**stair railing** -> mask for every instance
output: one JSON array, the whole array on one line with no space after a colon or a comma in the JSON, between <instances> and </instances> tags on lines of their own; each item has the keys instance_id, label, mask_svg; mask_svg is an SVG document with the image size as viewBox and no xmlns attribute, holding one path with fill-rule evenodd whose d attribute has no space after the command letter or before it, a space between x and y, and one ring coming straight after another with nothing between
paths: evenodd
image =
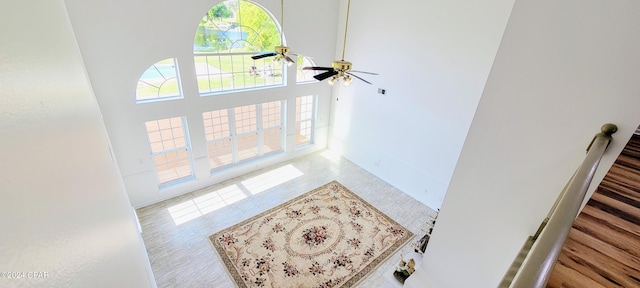
<instances>
[{"instance_id":1,"label":"stair railing","mask_svg":"<svg viewBox=\"0 0 640 288\"><path fill-rule=\"evenodd\" d=\"M528 238L520 253L501 282L499 287L525 288L542 288L546 286L554 266L568 236L574 221L578 214L601 158L612 139L611 135L617 131L617 126L613 124L604 124L601 128L601 132L595 135L588 147L585 159L563 190L550 212L548 217L543 221L535 235ZM524 252L529 249L528 253Z\"/></svg>"}]
</instances>

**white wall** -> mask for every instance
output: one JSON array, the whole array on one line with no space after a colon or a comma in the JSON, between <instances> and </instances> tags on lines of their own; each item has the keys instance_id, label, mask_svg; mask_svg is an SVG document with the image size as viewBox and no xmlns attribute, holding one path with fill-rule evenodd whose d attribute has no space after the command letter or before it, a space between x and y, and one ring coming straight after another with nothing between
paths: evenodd
<instances>
[{"instance_id":1,"label":"white wall","mask_svg":"<svg viewBox=\"0 0 640 288\"><path fill-rule=\"evenodd\" d=\"M602 124L609 122L617 124L619 129L603 159L592 186L593 191L640 122L640 80L640 3L636 1L564 0L517 0L452 180L419 274L408 283L415 287L496 287L528 235L532 235L550 208L562 188L584 157L586 147Z\"/></svg>"},{"instance_id":2,"label":"white wall","mask_svg":"<svg viewBox=\"0 0 640 288\"><path fill-rule=\"evenodd\" d=\"M299 85L295 84L295 66L290 68L289 86L285 87L199 98L196 86L193 57L193 40L197 26L205 12L222 1L212 0L180 1L164 0L141 0L137 1L115 0L66 0L72 24L99 104L130 199L134 206L139 207L172 197L281 161L326 147L330 106L329 97L331 90L322 83ZM255 103L284 99L293 107L295 96L318 95L319 100L317 131L317 144L304 150L295 150L293 146L294 134L293 125L289 126L287 132L287 149L285 154L268 161L247 166L222 175L210 176L201 116L203 112ZM144 126L145 121L167 118L176 116L186 116L192 138L192 149L195 162L197 181L170 190L159 192L157 178ZM334 55L338 1L323 1L301 0L297 1L285 1L285 36L292 51L311 56L318 63L330 62ZM177 57L182 79L184 99L150 104L135 105L135 92L137 80L143 71L156 62L171 57ZM261 0L256 2L280 17L280 0Z\"/></svg>"},{"instance_id":3,"label":"white wall","mask_svg":"<svg viewBox=\"0 0 640 288\"><path fill-rule=\"evenodd\" d=\"M0 9L0 108L0 224L2 231L0 235L0 287L155 287L145 250L115 162L110 153L109 141L99 110L84 69L81 56L62 0L3 1ZM3 272L24 272L25 279L8 279ZM42 272L42 278L35 278L28 272Z\"/></svg>"},{"instance_id":4,"label":"white wall","mask_svg":"<svg viewBox=\"0 0 640 288\"><path fill-rule=\"evenodd\" d=\"M379 76L361 75L375 84L369 85L356 81L348 88L336 88L339 101L335 102L331 149L343 150L344 156L415 198L433 208L439 208L444 197L492 64L514 0L471 1L467 0L443 1L413 1L353 0L351 10L345 59L354 63L353 69L376 72ZM377 88L387 89L387 95L377 94ZM341 48L342 31L338 35Z\"/></svg>"}]
</instances>

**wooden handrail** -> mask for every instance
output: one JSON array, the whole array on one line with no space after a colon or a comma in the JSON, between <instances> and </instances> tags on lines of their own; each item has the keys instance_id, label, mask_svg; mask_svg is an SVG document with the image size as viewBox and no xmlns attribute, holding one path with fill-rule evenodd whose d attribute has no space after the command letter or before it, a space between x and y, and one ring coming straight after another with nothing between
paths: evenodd
<instances>
[{"instance_id":1,"label":"wooden handrail","mask_svg":"<svg viewBox=\"0 0 640 288\"><path fill-rule=\"evenodd\" d=\"M617 126L613 124L606 124L601 127L601 132L597 134L589 145L585 159L569 182L553 208L546 224L539 229L538 236L515 276L509 286L502 286L509 283L502 282L499 287L527 288L536 287L545 288L555 264L582 204L601 158L612 139L611 135L617 131Z\"/></svg>"}]
</instances>

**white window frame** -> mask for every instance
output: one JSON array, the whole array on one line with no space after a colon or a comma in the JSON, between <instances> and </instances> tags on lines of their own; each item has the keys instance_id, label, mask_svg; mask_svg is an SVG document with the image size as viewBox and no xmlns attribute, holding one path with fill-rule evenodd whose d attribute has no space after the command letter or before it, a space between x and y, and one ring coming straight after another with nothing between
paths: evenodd
<instances>
[{"instance_id":1,"label":"white window frame","mask_svg":"<svg viewBox=\"0 0 640 288\"><path fill-rule=\"evenodd\" d=\"M157 97L153 98L142 99L138 99L138 88L136 88L136 104L152 103L157 102L176 100L183 99L182 85L180 76L180 72L177 58L174 57L161 60L153 64L143 71L141 75L138 79L138 86L141 82L146 85L157 88ZM160 75L165 80L158 86L153 84L146 81L142 80L142 76L151 68L155 69ZM160 95L162 85L163 85L173 78L175 78L178 90L176 95L173 95L162 97ZM175 70L175 77L170 77L168 78L158 69L159 63L170 59L174 60L173 61L173 66Z\"/></svg>"},{"instance_id":2,"label":"white window frame","mask_svg":"<svg viewBox=\"0 0 640 288\"><path fill-rule=\"evenodd\" d=\"M158 184L159 189L162 190L166 189L166 188L194 180L195 178L194 164L192 152L190 139L188 131L188 125L187 120L185 116L179 116L173 117L166 118L147 121L147 122L154 121L165 120L173 118L180 118L182 126L184 140L185 145L181 146L154 152L151 146L151 141L149 138L149 132L146 128L146 121L145 124L145 130L147 134L148 146L150 150L150 154L153 162L156 173ZM165 182L160 182L159 171L157 166L154 160L153 161L154 156L165 155L165 154L175 152L182 150L187 150L190 173L189 175L178 178L173 179Z\"/></svg>"},{"instance_id":3,"label":"white window frame","mask_svg":"<svg viewBox=\"0 0 640 288\"><path fill-rule=\"evenodd\" d=\"M211 174L239 165L252 162L276 154L284 153L285 149L285 129L286 101L282 100L269 101L272 102L280 102L280 125L265 128L263 118L262 105L270 102L244 105L230 108L218 109L219 110L227 110L227 114L229 125L230 136L208 140L205 137L206 147L212 142L226 141L230 139L231 143L231 148L232 160L230 164L210 168ZM245 106L250 106L254 104L256 111L256 130L246 131L239 133L237 132L236 117L235 109ZM256 143L257 155L252 157L240 160L238 136L256 134L257 139ZM264 145L265 130L279 129L280 141L280 149L275 151L265 152ZM204 113L214 112L208 111ZM207 155L208 159L211 156Z\"/></svg>"},{"instance_id":4,"label":"white window frame","mask_svg":"<svg viewBox=\"0 0 640 288\"><path fill-rule=\"evenodd\" d=\"M295 142L296 147L303 147L309 145L315 144L316 125L317 105L318 97L315 95L306 95L304 96L299 96L295 98L296 102L295 104L296 114L297 114L298 105L297 102L299 98L306 97L312 97L311 117L306 119L295 119L295 129L299 128L302 122L310 121L311 125L310 130L311 130L311 134L308 141L301 143L297 143L297 138ZM297 137L299 132L300 131L296 130L294 135Z\"/></svg>"},{"instance_id":5,"label":"white window frame","mask_svg":"<svg viewBox=\"0 0 640 288\"><path fill-rule=\"evenodd\" d=\"M265 51L245 52L210 52L196 51L194 48L194 62L197 86L199 96L203 97L251 90L255 90L282 87L287 85L287 74L288 70L283 62L274 63L271 58L265 58L257 60L253 60L249 57ZM221 57L243 57L242 67L237 68L232 66L230 71L220 71L220 73L213 73L209 72L209 57L216 58L213 62L222 63ZM242 1L247 2L261 9L269 18L275 26L279 34L283 33L278 20L274 18L273 14L263 6L253 1L245 0L232 0L238 2L238 8ZM252 85L247 86L246 81L236 87L236 83L233 79L237 76L245 80L247 75L251 77L260 77L264 79L265 84L256 84L256 80ZM213 81L220 81L222 85L225 78L231 78L231 88L226 88L223 84L219 90L211 91L211 77L220 78ZM246 39L235 39L225 36L224 41L231 40L230 51L237 43L246 42ZM281 72L280 81L270 84L268 79L272 77L274 71ZM230 28L220 26L221 23L214 23L214 26L225 34L230 31ZM242 34L242 30L257 32L251 27L240 24ZM206 78L208 89L202 89L199 82ZM200 57L204 57L204 62L195 60ZM227 1L223 1L210 8L212 9L218 5L222 4ZM273 65L269 70L268 65ZM233 58L230 63L234 63ZM282 42L285 38L281 37ZM254 66L257 70L252 69ZM259 75L254 74L256 71ZM248 58L245 62L244 58ZM247 65L247 61L251 62ZM200 92L203 90L209 91ZM278 45L285 45L284 43Z\"/></svg>"},{"instance_id":6,"label":"white window frame","mask_svg":"<svg viewBox=\"0 0 640 288\"><path fill-rule=\"evenodd\" d=\"M286 101L282 100L259 103L258 106L259 112L257 117L259 118L258 125L258 129L259 133L258 137L259 141L259 153L260 157L263 157L284 152L285 150L285 134L286 112ZM262 105L270 102L280 102L280 125L277 126L265 127L264 126L263 112ZM279 128L280 132L280 141L279 145L280 149L268 152L264 152L265 144L264 142L265 138L265 130L274 130Z\"/></svg>"}]
</instances>

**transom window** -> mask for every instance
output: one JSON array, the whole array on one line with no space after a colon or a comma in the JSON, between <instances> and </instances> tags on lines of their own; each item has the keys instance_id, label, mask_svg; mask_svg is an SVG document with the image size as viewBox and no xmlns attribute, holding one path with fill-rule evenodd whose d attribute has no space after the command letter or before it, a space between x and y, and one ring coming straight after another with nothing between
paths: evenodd
<instances>
[{"instance_id":1,"label":"transom window","mask_svg":"<svg viewBox=\"0 0 640 288\"><path fill-rule=\"evenodd\" d=\"M216 5L205 14L197 29L194 39L194 60L199 92L201 96L221 92L254 88L284 85L284 65L280 62L274 62L272 57L254 60L250 57L261 51L273 51L275 45L281 45L280 32L276 23L266 11L257 5L245 0L229 0Z\"/></svg>"}]
</instances>

